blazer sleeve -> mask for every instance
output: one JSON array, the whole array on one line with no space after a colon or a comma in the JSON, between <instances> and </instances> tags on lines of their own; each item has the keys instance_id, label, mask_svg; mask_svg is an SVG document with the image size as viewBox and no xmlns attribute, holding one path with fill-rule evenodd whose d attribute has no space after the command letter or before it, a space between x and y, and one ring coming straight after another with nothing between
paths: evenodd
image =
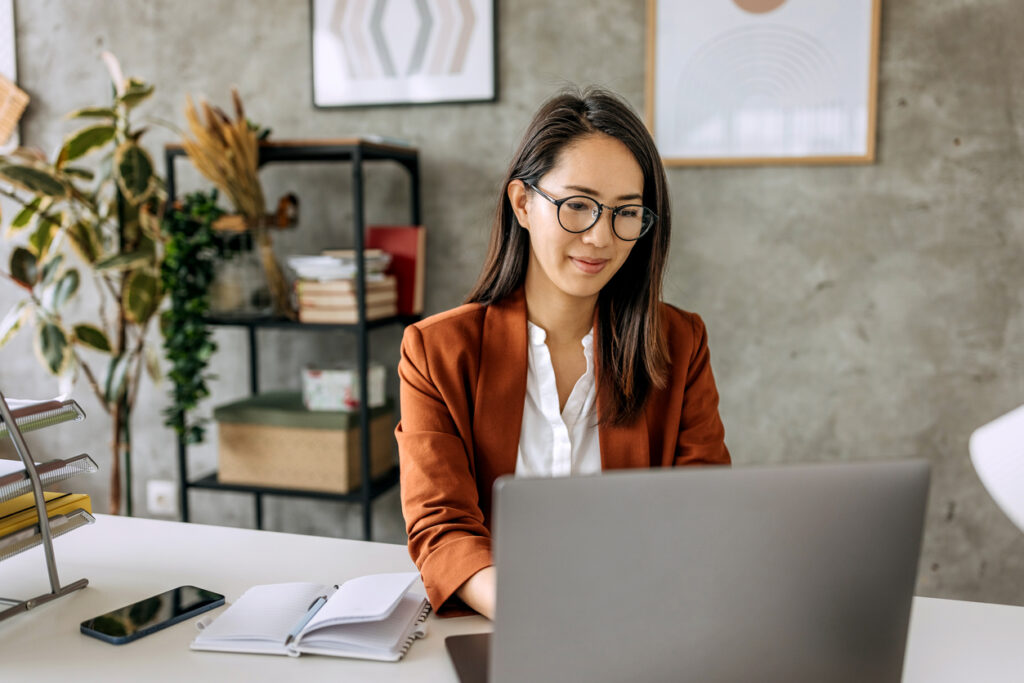
<instances>
[{"instance_id":1,"label":"blazer sleeve","mask_svg":"<svg viewBox=\"0 0 1024 683\"><path fill-rule=\"evenodd\" d=\"M476 572L493 564L490 533L484 524L470 454L465 439L472 439L468 433L460 434L457 424L468 425L469 415L454 415L445 398L446 391L461 392L465 399L465 386L446 386L432 377L428 351L424 343L422 330L410 325L404 333L399 364L401 420L395 431L399 449L402 507L408 535L408 549L421 574L430 601L439 616L457 616L475 613L454 595L457 589Z\"/></svg>"},{"instance_id":2,"label":"blazer sleeve","mask_svg":"<svg viewBox=\"0 0 1024 683\"><path fill-rule=\"evenodd\" d=\"M712 372L705 325L698 315L690 314L693 331L693 350L686 372L686 380L675 460L675 466L698 464L728 465L732 459L724 442L724 428L718 412L719 397Z\"/></svg>"}]
</instances>

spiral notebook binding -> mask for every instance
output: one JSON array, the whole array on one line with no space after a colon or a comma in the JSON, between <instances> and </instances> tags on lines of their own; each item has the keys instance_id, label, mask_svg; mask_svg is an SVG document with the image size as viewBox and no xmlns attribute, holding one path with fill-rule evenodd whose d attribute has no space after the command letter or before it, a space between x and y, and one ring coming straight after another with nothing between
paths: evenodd
<instances>
[{"instance_id":1,"label":"spiral notebook binding","mask_svg":"<svg viewBox=\"0 0 1024 683\"><path fill-rule=\"evenodd\" d=\"M425 602L420 614L415 623L415 627L402 646L401 653L399 659L404 658L414 641L425 636L424 630L420 628L430 614L432 607L429 602Z\"/></svg>"}]
</instances>

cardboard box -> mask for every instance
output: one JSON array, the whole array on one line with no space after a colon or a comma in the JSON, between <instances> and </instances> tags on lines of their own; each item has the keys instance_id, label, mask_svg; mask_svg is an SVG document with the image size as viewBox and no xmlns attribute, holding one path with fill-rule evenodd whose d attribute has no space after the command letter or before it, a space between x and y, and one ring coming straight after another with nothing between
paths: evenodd
<instances>
[{"instance_id":1,"label":"cardboard box","mask_svg":"<svg viewBox=\"0 0 1024 683\"><path fill-rule=\"evenodd\" d=\"M215 408L214 415L219 424L219 467L218 480L224 483L342 493L348 493L361 485L359 414L347 412L308 411L303 405L301 392L270 392ZM371 474L375 479L394 467L394 422L390 405L370 411Z\"/></svg>"}]
</instances>

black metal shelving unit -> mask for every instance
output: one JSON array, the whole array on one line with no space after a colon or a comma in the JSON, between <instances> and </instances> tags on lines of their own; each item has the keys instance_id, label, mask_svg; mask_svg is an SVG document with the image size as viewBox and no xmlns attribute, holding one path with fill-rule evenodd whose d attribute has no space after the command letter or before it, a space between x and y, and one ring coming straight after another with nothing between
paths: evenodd
<instances>
[{"instance_id":1,"label":"black metal shelving unit","mask_svg":"<svg viewBox=\"0 0 1024 683\"><path fill-rule=\"evenodd\" d=\"M398 324L407 325L418 320L420 316L398 316L366 321L364 244L365 220L364 191L364 163L380 161L399 163L410 176L410 224L420 225L420 186L418 152L415 148L382 143L361 139L268 141L260 146L260 165L277 162L321 162L350 163L352 167L353 238L357 259L356 285L359 323L353 324L312 324L271 317L238 318L209 317L208 324L246 328L249 351L250 392L255 395L259 391L258 354L258 330L263 329L280 329L301 332L342 332L355 336L360 396L368 396L368 334L373 329ZM183 521L189 521L188 491L192 489L250 493L254 495L256 527L263 529L263 495L309 498L360 503L362 507L364 540L372 540L372 501L398 483L398 466L374 480L364 474L370 472L370 411L364 400L359 417L361 436L360 442L361 484L358 490L346 494L219 483L216 472L195 480L188 477L187 445L178 437L179 480L179 503ZM180 144L165 147L165 158L168 196L172 198L176 195L174 166L176 158L188 158Z\"/></svg>"}]
</instances>

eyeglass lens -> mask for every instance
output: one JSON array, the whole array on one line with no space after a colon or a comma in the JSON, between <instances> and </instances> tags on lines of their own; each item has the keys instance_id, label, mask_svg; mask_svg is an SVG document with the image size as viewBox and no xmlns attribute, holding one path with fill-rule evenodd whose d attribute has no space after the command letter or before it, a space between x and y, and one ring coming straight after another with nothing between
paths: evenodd
<instances>
[{"instance_id":1,"label":"eyeglass lens","mask_svg":"<svg viewBox=\"0 0 1024 683\"><path fill-rule=\"evenodd\" d=\"M597 222L601 212L601 206L594 200L585 196L574 196L564 201L559 208L558 218L564 228L572 232L581 232L587 230ZM653 220L653 214L641 205L625 205L617 208L613 216L613 230L621 239L630 240L638 238Z\"/></svg>"}]
</instances>

